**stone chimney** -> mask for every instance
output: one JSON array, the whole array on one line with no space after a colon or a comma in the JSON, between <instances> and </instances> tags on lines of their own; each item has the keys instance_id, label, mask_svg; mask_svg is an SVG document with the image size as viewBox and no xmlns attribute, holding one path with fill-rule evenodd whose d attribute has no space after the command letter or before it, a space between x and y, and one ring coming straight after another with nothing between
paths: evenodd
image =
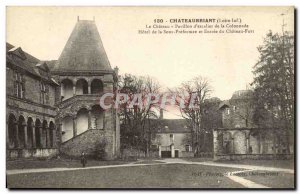
<instances>
[{"instance_id":1,"label":"stone chimney","mask_svg":"<svg viewBox=\"0 0 300 194\"><path fill-rule=\"evenodd\" d=\"M159 119L163 119L163 109L160 109L160 112Z\"/></svg>"}]
</instances>

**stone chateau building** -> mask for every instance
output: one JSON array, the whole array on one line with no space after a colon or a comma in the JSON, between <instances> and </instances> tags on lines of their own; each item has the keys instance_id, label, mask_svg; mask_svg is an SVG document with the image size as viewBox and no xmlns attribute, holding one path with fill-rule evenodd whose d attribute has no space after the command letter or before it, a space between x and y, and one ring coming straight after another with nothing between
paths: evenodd
<instances>
[{"instance_id":1,"label":"stone chateau building","mask_svg":"<svg viewBox=\"0 0 300 194\"><path fill-rule=\"evenodd\" d=\"M257 126L253 121L254 109L252 101L253 101L253 92L250 90L242 90L234 92L230 99L220 103L219 108L222 114L222 127L214 128L213 134L214 152L214 160L224 159L228 160L233 159L245 159L243 158L258 159L289 158L293 156L287 152L288 149L286 141L287 137L286 134L286 130L278 128L265 128ZM293 148L289 148L292 152Z\"/></svg>"},{"instance_id":2,"label":"stone chateau building","mask_svg":"<svg viewBox=\"0 0 300 194\"><path fill-rule=\"evenodd\" d=\"M50 61L42 61L23 51L21 47L16 47L8 43L6 46L6 89L7 93L6 104L7 104L6 115L7 158L38 157L51 157L60 153L72 156L78 156L83 152L89 155L94 155L104 151L104 158L108 159L112 159L118 156L120 145L120 137L119 120L116 111L112 109L106 110L102 110L99 104L99 100L102 94L106 92L112 92L117 89L118 69L112 69L103 46L95 21L79 20L79 18L58 60Z\"/></svg>"}]
</instances>

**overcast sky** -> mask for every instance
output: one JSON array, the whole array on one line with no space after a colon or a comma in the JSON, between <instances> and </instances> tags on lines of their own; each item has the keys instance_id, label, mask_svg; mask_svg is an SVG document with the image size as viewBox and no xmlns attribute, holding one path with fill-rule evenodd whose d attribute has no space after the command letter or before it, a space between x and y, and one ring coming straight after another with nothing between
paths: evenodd
<instances>
[{"instance_id":1,"label":"overcast sky","mask_svg":"<svg viewBox=\"0 0 300 194\"><path fill-rule=\"evenodd\" d=\"M210 79L214 90L212 95L224 100L229 99L234 91L244 89L253 80L252 69L258 58L257 46L262 44L264 35L270 30L281 33L282 18L281 13L285 13L284 19L287 24L285 28L293 32L293 9L288 7L258 8L204 8L162 8L152 7L148 8L124 7L108 7L104 8L98 7L93 8L89 7L9 7L7 11L7 42L17 46L21 46L23 50L42 60L57 60L67 40L77 21L77 15L82 19L92 20L94 16L105 49L112 67L118 66L121 74L128 73L139 75L149 75L155 78L165 87L175 87L197 75L201 75ZM137 33L138 29L143 29L146 24L152 24L155 18L159 19L182 18L241 18L243 23L248 24L255 32L251 34L199 34L193 35L189 34L175 35L142 35Z\"/></svg>"}]
</instances>

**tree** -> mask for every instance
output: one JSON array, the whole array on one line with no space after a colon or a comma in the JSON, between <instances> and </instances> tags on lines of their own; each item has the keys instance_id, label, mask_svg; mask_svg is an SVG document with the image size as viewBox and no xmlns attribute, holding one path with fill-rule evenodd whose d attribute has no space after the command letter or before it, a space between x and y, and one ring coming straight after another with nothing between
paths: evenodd
<instances>
[{"instance_id":1,"label":"tree","mask_svg":"<svg viewBox=\"0 0 300 194\"><path fill-rule=\"evenodd\" d=\"M212 90L210 85L208 79L204 77L198 76L189 81L182 83L181 86L176 89L176 94L179 94L176 99L180 111L183 118L187 120L188 125L192 126L192 141L193 151L197 154L202 150L204 150L205 144L205 134L206 132L202 126L202 117L204 113L203 108L204 101L209 97ZM196 106L190 108L190 103L194 103ZM200 140L201 136L203 141L202 140L200 146ZM184 104L184 106L180 105Z\"/></svg>"},{"instance_id":2,"label":"tree","mask_svg":"<svg viewBox=\"0 0 300 194\"><path fill-rule=\"evenodd\" d=\"M289 32L283 32L281 35L277 33L273 33L270 31L265 37L263 45L259 46L258 49L260 56L258 61L254 68L254 80L253 84L255 88L256 107L254 119L258 126L267 125L271 124L272 127L280 128L284 128L286 132L287 151L289 152L290 137L291 131L293 135L294 127L294 35Z\"/></svg>"},{"instance_id":3,"label":"tree","mask_svg":"<svg viewBox=\"0 0 300 194\"><path fill-rule=\"evenodd\" d=\"M139 150L143 150L148 156L150 146L154 136L155 130L158 128L151 124L151 119L158 117L154 109L156 109L157 103L151 103L146 106L133 105L133 107L129 107L129 103L134 100L134 95L139 94L141 95L141 100L144 102L146 99L148 94L153 93L159 93L160 85L153 78L147 77L140 77L128 74L122 76L119 83L120 92L128 95L129 101L122 103L119 110L120 114L121 124L120 128L121 132L121 145L123 148L128 147L133 147Z\"/></svg>"}]
</instances>

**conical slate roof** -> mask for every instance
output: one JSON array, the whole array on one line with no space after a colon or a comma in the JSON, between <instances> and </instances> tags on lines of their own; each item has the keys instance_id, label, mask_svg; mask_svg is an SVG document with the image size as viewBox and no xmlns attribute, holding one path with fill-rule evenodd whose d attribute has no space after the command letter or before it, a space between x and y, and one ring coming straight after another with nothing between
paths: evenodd
<instances>
[{"instance_id":1,"label":"conical slate roof","mask_svg":"<svg viewBox=\"0 0 300 194\"><path fill-rule=\"evenodd\" d=\"M54 66L53 71L73 72L84 71L111 71L112 69L111 67L105 51L98 31L96 25L94 21L82 20L78 20L78 21L73 30L57 62Z\"/></svg>"}]
</instances>

